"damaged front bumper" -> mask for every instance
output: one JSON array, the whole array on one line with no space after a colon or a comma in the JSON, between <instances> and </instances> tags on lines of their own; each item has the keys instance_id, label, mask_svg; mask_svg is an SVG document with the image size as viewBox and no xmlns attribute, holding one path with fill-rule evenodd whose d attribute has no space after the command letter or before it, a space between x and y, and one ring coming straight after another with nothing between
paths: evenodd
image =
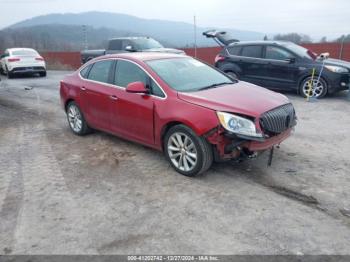
<instances>
[{"instance_id":1,"label":"damaged front bumper","mask_svg":"<svg viewBox=\"0 0 350 262\"><path fill-rule=\"evenodd\" d=\"M214 157L217 162L229 160L236 159L252 158L263 152L267 150L271 150L274 146L278 145L291 135L293 128L290 128L279 134L274 136L261 138L256 138L241 136L231 133L229 133L221 127L218 127L204 136L215 148L214 153Z\"/></svg>"}]
</instances>

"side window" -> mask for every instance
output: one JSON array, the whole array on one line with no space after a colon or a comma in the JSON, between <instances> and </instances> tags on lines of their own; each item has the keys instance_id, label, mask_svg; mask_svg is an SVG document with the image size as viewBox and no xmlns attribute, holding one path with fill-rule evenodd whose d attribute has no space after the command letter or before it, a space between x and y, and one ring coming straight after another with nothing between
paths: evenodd
<instances>
[{"instance_id":1,"label":"side window","mask_svg":"<svg viewBox=\"0 0 350 262\"><path fill-rule=\"evenodd\" d=\"M285 60L292 57L292 54L285 50L275 46L267 46L266 49L266 53L265 58L268 59L281 60Z\"/></svg>"},{"instance_id":2,"label":"side window","mask_svg":"<svg viewBox=\"0 0 350 262\"><path fill-rule=\"evenodd\" d=\"M148 77L146 73L140 68L136 65L130 62L122 60L118 60L116 70L114 82L117 86L124 87L124 88L130 83L139 81L144 83L146 86L148 83Z\"/></svg>"},{"instance_id":3,"label":"side window","mask_svg":"<svg viewBox=\"0 0 350 262\"><path fill-rule=\"evenodd\" d=\"M122 50L122 40L120 39L116 39L114 40L110 40L109 43L108 49L111 50Z\"/></svg>"},{"instance_id":4,"label":"side window","mask_svg":"<svg viewBox=\"0 0 350 262\"><path fill-rule=\"evenodd\" d=\"M165 98L165 95L158 85L151 79L151 93L156 96L160 97Z\"/></svg>"},{"instance_id":5,"label":"side window","mask_svg":"<svg viewBox=\"0 0 350 262\"><path fill-rule=\"evenodd\" d=\"M117 86L124 87L124 88L130 83L139 81L144 83L146 87L150 88L150 93L153 95L158 96L163 98L166 96L165 95L158 85L143 71L140 67L130 62L123 60L118 60L116 68L116 70L114 82Z\"/></svg>"},{"instance_id":6,"label":"side window","mask_svg":"<svg viewBox=\"0 0 350 262\"><path fill-rule=\"evenodd\" d=\"M104 61L100 61L93 64L88 76L88 79L100 82L107 83L108 83L109 75L111 66L113 63L113 61L111 60L106 60Z\"/></svg>"},{"instance_id":7,"label":"side window","mask_svg":"<svg viewBox=\"0 0 350 262\"><path fill-rule=\"evenodd\" d=\"M242 48L240 47L242 46L229 46L231 47L227 47L227 50L230 55L234 55L238 56L239 55Z\"/></svg>"},{"instance_id":8,"label":"side window","mask_svg":"<svg viewBox=\"0 0 350 262\"><path fill-rule=\"evenodd\" d=\"M92 66L93 65L88 65L90 66L87 66L80 71L80 74L82 78L86 79L88 76L88 74Z\"/></svg>"},{"instance_id":9,"label":"side window","mask_svg":"<svg viewBox=\"0 0 350 262\"><path fill-rule=\"evenodd\" d=\"M125 50L126 47L128 46L132 46L131 42L128 40L123 40L122 43L122 48L120 49Z\"/></svg>"},{"instance_id":10,"label":"side window","mask_svg":"<svg viewBox=\"0 0 350 262\"><path fill-rule=\"evenodd\" d=\"M250 46L244 46L242 52L242 56L256 58L261 58L262 56L262 46L254 45Z\"/></svg>"}]
</instances>

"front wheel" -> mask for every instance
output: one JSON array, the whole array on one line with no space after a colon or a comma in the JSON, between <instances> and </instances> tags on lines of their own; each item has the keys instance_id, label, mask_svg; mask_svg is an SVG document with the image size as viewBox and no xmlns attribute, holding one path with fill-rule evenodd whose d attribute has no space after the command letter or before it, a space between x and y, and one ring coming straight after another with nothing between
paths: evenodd
<instances>
[{"instance_id":1,"label":"front wheel","mask_svg":"<svg viewBox=\"0 0 350 262\"><path fill-rule=\"evenodd\" d=\"M182 125L178 125L171 128L167 133L164 140L164 148L165 154L168 160L175 170L183 175L188 176L194 176L202 173L209 169L213 161L213 156L212 149L209 143L203 138L196 135L189 127Z\"/></svg>"},{"instance_id":2,"label":"front wheel","mask_svg":"<svg viewBox=\"0 0 350 262\"><path fill-rule=\"evenodd\" d=\"M87 134L91 131L80 109L77 104L73 101L68 104L66 109L67 119L70 127L74 134L82 136Z\"/></svg>"},{"instance_id":3,"label":"front wheel","mask_svg":"<svg viewBox=\"0 0 350 262\"><path fill-rule=\"evenodd\" d=\"M311 82L311 76L309 76L302 81L299 88L300 94L304 97L309 97L320 98L324 97L327 93L328 88L326 83L324 79L320 78L318 81L318 76L315 76Z\"/></svg>"}]
</instances>

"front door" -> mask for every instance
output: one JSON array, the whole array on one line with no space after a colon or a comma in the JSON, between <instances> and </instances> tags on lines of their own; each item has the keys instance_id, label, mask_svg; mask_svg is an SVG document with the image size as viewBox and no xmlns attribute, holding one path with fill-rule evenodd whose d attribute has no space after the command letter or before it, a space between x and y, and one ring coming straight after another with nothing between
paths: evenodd
<instances>
[{"instance_id":1,"label":"front door","mask_svg":"<svg viewBox=\"0 0 350 262\"><path fill-rule=\"evenodd\" d=\"M266 72L266 76L264 77L263 84L265 87L269 87L279 89L288 89L296 87L297 83L296 82L298 71L298 67L296 64L295 56L288 51L280 47L276 46L268 45L265 50L265 55L264 59L266 62L266 67L264 71Z\"/></svg>"},{"instance_id":2,"label":"front door","mask_svg":"<svg viewBox=\"0 0 350 262\"><path fill-rule=\"evenodd\" d=\"M138 142L149 144L154 144L154 116L153 112L154 108L154 97L147 94L128 93L125 89L129 83L141 81L148 87L151 80L149 77L139 66L132 62L124 60L117 60L117 62L114 77L114 83L117 87L113 90L115 99L111 101L110 111L111 117L111 125L112 131L130 139L140 141Z\"/></svg>"}]
</instances>

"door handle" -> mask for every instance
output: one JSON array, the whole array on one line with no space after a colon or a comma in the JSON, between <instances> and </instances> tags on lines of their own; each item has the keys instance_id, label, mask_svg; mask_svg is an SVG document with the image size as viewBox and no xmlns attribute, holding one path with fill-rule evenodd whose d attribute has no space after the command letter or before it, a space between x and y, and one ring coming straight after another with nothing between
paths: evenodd
<instances>
[{"instance_id":1,"label":"door handle","mask_svg":"<svg viewBox=\"0 0 350 262\"><path fill-rule=\"evenodd\" d=\"M110 99L115 100L119 99L118 98L118 97L114 95L110 95Z\"/></svg>"},{"instance_id":2,"label":"door handle","mask_svg":"<svg viewBox=\"0 0 350 262\"><path fill-rule=\"evenodd\" d=\"M82 91L86 91L86 89L84 86L82 87L81 88Z\"/></svg>"}]
</instances>

